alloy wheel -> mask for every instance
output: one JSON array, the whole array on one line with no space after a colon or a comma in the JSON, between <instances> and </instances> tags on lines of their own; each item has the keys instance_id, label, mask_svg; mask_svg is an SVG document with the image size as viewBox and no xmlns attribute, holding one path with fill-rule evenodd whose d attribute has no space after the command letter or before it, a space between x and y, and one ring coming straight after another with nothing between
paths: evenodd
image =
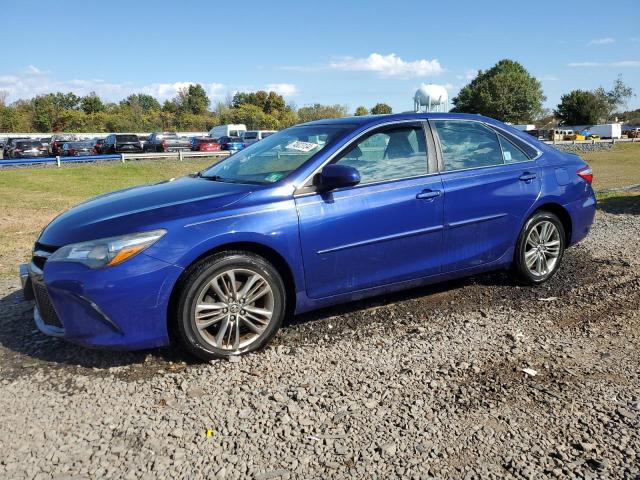
<instances>
[{"instance_id":1,"label":"alloy wheel","mask_svg":"<svg viewBox=\"0 0 640 480\"><path fill-rule=\"evenodd\" d=\"M541 277L547 275L555 269L560 254L561 244L560 233L556 225L550 221L546 220L542 220L534 225L531 229L526 240L524 257L526 266L530 273L536 277Z\"/></svg>"},{"instance_id":2,"label":"alloy wheel","mask_svg":"<svg viewBox=\"0 0 640 480\"><path fill-rule=\"evenodd\" d=\"M240 350L257 341L266 330L273 317L275 300L273 290L265 278L258 272L245 268L233 268L215 274L204 286L199 293L193 314L195 326L204 340L215 348L229 352Z\"/></svg>"}]
</instances>

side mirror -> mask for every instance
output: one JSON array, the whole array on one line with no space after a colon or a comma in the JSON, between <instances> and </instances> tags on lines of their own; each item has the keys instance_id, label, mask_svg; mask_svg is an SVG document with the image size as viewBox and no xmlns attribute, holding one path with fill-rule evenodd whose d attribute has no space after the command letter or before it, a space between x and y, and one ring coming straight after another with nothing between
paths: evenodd
<instances>
[{"instance_id":1,"label":"side mirror","mask_svg":"<svg viewBox=\"0 0 640 480\"><path fill-rule=\"evenodd\" d=\"M351 166L336 164L331 164L324 167L320 173L317 185L320 190L327 191L339 188L357 185L361 180L358 170Z\"/></svg>"}]
</instances>

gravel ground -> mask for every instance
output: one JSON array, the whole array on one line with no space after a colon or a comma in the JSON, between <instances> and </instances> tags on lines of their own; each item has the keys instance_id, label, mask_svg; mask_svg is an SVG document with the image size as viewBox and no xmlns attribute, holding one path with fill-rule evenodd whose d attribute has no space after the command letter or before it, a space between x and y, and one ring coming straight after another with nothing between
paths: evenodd
<instances>
[{"instance_id":1,"label":"gravel ground","mask_svg":"<svg viewBox=\"0 0 640 480\"><path fill-rule=\"evenodd\" d=\"M501 272L425 288L322 311L294 319L265 351L232 361L198 364L186 361L170 350L126 354L87 350L38 334L30 319L31 304L23 301L12 278L0 283L0 472L2 478L280 478L640 478L640 258L640 216L599 213L590 237L566 253L563 268L550 283L538 288L517 287Z\"/></svg>"}]
</instances>

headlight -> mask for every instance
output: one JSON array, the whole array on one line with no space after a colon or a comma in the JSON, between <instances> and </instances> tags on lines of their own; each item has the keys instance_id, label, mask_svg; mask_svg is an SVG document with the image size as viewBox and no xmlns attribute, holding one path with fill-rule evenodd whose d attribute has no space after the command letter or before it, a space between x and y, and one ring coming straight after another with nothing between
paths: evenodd
<instances>
[{"instance_id":1,"label":"headlight","mask_svg":"<svg viewBox=\"0 0 640 480\"><path fill-rule=\"evenodd\" d=\"M56 250L47 261L64 261L81 263L95 269L107 266L113 266L123 262L141 252L153 244L165 234L166 230L161 229L151 231L106 238L68 245Z\"/></svg>"}]
</instances>

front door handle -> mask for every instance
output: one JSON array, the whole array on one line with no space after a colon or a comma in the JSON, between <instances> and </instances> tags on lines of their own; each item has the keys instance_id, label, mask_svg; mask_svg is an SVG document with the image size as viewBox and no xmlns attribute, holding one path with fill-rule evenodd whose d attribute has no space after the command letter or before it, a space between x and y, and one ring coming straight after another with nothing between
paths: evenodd
<instances>
[{"instance_id":1,"label":"front door handle","mask_svg":"<svg viewBox=\"0 0 640 480\"><path fill-rule=\"evenodd\" d=\"M416 196L417 199L433 199L441 195L441 191L439 190L433 190L427 189L418 193Z\"/></svg>"},{"instance_id":2,"label":"front door handle","mask_svg":"<svg viewBox=\"0 0 640 480\"><path fill-rule=\"evenodd\" d=\"M519 178L520 181L525 181L523 182L529 183L538 176L534 173L530 172L524 172Z\"/></svg>"}]
</instances>

